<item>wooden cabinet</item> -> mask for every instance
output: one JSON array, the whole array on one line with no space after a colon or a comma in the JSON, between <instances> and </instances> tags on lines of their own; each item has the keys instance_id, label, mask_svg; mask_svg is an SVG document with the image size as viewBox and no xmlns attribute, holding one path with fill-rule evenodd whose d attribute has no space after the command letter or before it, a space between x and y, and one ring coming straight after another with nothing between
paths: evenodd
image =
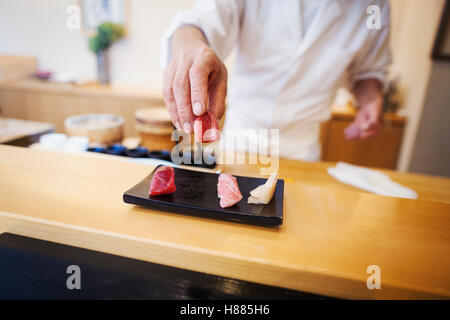
<instances>
[{"instance_id":1,"label":"wooden cabinet","mask_svg":"<svg viewBox=\"0 0 450 320\"><path fill-rule=\"evenodd\" d=\"M384 114L384 127L378 135L361 141L349 141L345 138L344 133L345 128L353 121L356 113L352 108L344 111L334 111L330 120L322 125L322 160L331 161L343 161L354 164L359 165L392 169L396 168L397 161L400 149L406 118L393 114Z\"/></svg>"},{"instance_id":2,"label":"wooden cabinet","mask_svg":"<svg viewBox=\"0 0 450 320\"><path fill-rule=\"evenodd\" d=\"M149 107L164 105L161 93L143 88L102 86L94 83L83 85L59 84L51 83L30 79L26 79L17 82L0 84L0 116L53 123L57 132L64 132L64 122L66 118L74 115L90 113L111 113L123 117L125 121L125 136L138 136L134 124L134 114L136 110Z\"/></svg>"},{"instance_id":3,"label":"wooden cabinet","mask_svg":"<svg viewBox=\"0 0 450 320\"><path fill-rule=\"evenodd\" d=\"M15 81L31 75L37 70L37 61L35 57L27 56L16 56L0 55L0 83Z\"/></svg>"}]
</instances>

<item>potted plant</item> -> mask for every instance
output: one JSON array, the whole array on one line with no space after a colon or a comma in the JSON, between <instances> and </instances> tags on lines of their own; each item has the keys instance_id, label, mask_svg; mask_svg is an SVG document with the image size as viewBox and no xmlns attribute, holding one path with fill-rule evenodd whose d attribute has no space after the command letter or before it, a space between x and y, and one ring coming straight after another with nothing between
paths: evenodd
<instances>
[{"instance_id":1,"label":"potted plant","mask_svg":"<svg viewBox=\"0 0 450 320\"><path fill-rule=\"evenodd\" d=\"M100 83L105 84L109 84L110 80L109 65L109 49L113 43L121 39L124 35L124 27L121 25L109 22L104 22L98 26L96 35L90 38L89 43L90 50L96 54L97 58L97 65L98 79Z\"/></svg>"}]
</instances>

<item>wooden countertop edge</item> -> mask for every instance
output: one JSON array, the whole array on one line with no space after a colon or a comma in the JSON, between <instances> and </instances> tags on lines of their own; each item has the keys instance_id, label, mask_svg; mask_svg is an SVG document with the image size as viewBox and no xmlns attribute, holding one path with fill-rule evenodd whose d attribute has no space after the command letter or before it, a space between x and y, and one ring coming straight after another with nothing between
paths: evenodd
<instances>
[{"instance_id":1,"label":"wooden countertop edge","mask_svg":"<svg viewBox=\"0 0 450 320\"><path fill-rule=\"evenodd\" d=\"M232 254L218 253L213 251L116 233L37 218L33 218L17 214L0 211L0 233L7 232L102 252L175 267L253 282L334 297L349 299L444 299L450 297L450 292L436 292L429 288L410 288L397 284L392 281L382 281L382 290L369 290L366 286L366 274L357 279L347 275L337 274L329 270L319 270L306 267L302 270L286 264L269 264L262 261Z\"/></svg>"}]
</instances>

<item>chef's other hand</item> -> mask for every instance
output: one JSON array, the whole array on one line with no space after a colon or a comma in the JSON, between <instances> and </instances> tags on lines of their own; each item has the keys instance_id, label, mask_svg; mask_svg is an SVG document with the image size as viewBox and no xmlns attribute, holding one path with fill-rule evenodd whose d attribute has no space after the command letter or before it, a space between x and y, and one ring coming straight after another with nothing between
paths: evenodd
<instances>
[{"instance_id":1,"label":"chef's other hand","mask_svg":"<svg viewBox=\"0 0 450 320\"><path fill-rule=\"evenodd\" d=\"M365 139L375 135L383 128L383 120L382 116L383 108L383 100L381 84L378 80L374 79L360 80L355 84L354 91L355 96L360 106L360 109L356 116L355 120L345 129L344 134L348 140L359 139Z\"/></svg>"},{"instance_id":2,"label":"chef's other hand","mask_svg":"<svg viewBox=\"0 0 450 320\"><path fill-rule=\"evenodd\" d=\"M193 133L193 122L195 117L203 114L206 110L208 106L215 116L220 119L224 113L227 88L227 70L223 63L211 48L207 45L206 40L202 32L195 27L190 26L186 26L179 29L172 38L171 45L172 58L170 63L164 73L163 94L172 122L178 130L183 130L189 133Z\"/></svg>"}]
</instances>

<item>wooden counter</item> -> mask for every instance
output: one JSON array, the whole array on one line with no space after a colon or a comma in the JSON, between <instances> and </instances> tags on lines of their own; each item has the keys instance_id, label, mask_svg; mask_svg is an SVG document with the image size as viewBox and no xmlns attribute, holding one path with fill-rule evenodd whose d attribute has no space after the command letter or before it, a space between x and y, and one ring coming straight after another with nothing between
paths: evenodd
<instances>
[{"instance_id":1,"label":"wooden counter","mask_svg":"<svg viewBox=\"0 0 450 320\"><path fill-rule=\"evenodd\" d=\"M122 203L122 194L151 171L151 167L116 160L11 147L0 146L0 232L8 232L192 270L325 295L346 298L450 298L450 179L387 172L396 180L418 191L420 200L412 200L384 197L362 192L339 183L326 175L327 162L313 164L290 161L280 161L280 176L285 179L285 219L281 228L271 229L185 216L140 208ZM372 264L381 267L381 290L368 290L366 268ZM234 170L249 174L254 173L242 167Z\"/></svg>"},{"instance_id":2,"label":"wooden counter","mask_svg":"<svg viewBox=\"0 0 450 320\"><path fill-rule=\"evenodd\" d=\"M30 136L34 136L54 131L54 127L52 124L32 121L7 118L0 117L0 143L4 144L5 143Z\"/></svg>"}]
</instances>

